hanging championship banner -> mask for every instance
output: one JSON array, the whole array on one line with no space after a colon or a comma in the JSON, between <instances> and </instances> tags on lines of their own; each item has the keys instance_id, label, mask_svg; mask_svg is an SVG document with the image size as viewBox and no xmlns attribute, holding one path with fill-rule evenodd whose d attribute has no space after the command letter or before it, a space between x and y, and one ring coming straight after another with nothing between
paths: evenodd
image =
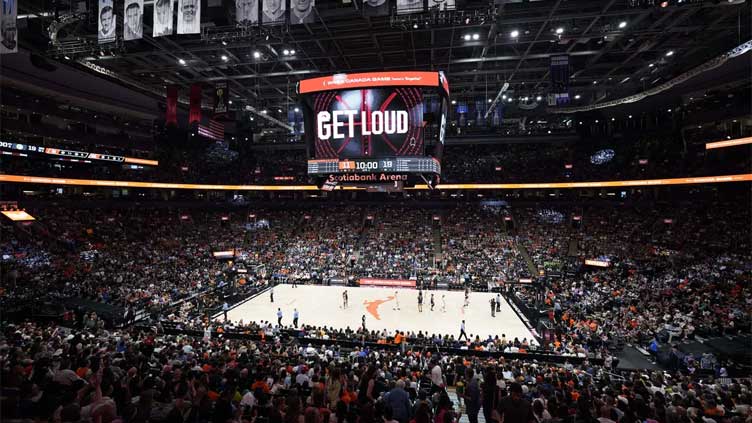
<instances>
[{"instance_id":1,"label":"hanging championship banner","mask_svg":"<svg viewBox=\"0 0 752 423\"><path fill-rule=\"evenodd\" d=\"M124 40L135 40L143 38L143 0L126 0L124 4Z\"/></svg>"},{"instance_id":2,"label":"hanging championship banner","mask_svg":"<svg viewBox=\"0 0 752 423\"><path fill-rule=\"evenodd\" d=\"M114 42L116 39L116 31L115 16L113 4L113 0L99 0L98 38L98 43L102 44Z\"/></svg>"},{"instance_id":3,"label":"hanging championship banner","mask_svg":"<svg viewBox=\"0 0 752 423\"><path fill-rule=\"evenodd\" d=\"M225 82L220 82L215 85L214 94L214 107L213 111L215 119L219 117L225 117L229 110L229 95L228 82L224 81Z\"/></svg>"},{"instance_id":4,"label":"hanging championship banner","mask_svg":"<svg viewBox=\"0 0 752 423\"><path fill-rule=\"evenodd\" d=\"M165 120L167 125L174 124L172 125L177 125L177 105L178 91L177 86L173 85L167 86L166 107L166 115Z\"/></svg>"},{"instance_id":5,"label":"hanging championship banner","mask_svg":"<svg viewBox=\"0 0 752 423\"><path fill-rule=\"evenodd\" d=\"M0 16L0 54L10 53L14 53L18 51L17 34L17 0L2 0L2 8Z\"/></svg>"},{"instance_id":6,"label":"hanging championship banner","mask_svg":"<svg viewBox=\"0 0 752 423\"><path fill-rule=\"evenodd\" d=\"M362 12L364 16L384 16L389 14L389 0L362 0L361 7Z\"/></svg>"},{"instance_id":7,"label":"hanging championship banner","mask_svg":"<svg viewBox=\"0 0 752 423\"><path fill-rule=\"evenodd\" d=\"M424 11L424 0L397 0L397 13L400 14L416 13L420 13Z\"/></svg>"},{"instance_id":8,"label":"hanging championship banner","mask_svg":"<svg viewBox=\"0 0 752 423\"><path fill-rule=\"evenodd\" d=\"M235 4L236 8L236 23L240 24L251 25L258 25L258 0L236 0Z\"/></svg>"},{"instance_id":9,"label":"hanging championship banner","mask_svg":"<svg viewBox=\"0 0 752 423\"><path fill-rule=\"evenodd\" d=\"M267 24L283 24L285 21L286 4L285 0L263 0L262 17L262 23Z\"/></svg>"},{"instance_id":10,"label":"hanging championship banner","mask_svg":"<svg viewBox=\"0 0 752 423\"><path fill-rule=\"evenodd\" d=\"M177 34L195 34L200 33L200 21L201 19L200 0L178 0L178 17Z\"/></svg>"},{"instance_id":11,"label":"hanging championship banner","mask_svg":"<svg viewBox=\"0 0 752 423\"><path fill-rule=\"evenodd\" d=\"M566 54L559 56L552 56L550 59L551 91L554 95L554 103L558 106L568 104L569 100L568 92L570 76L569 62L569 58ZM551 102L549 97L549 99L549 105Z\"/></svg>"},{"instance_id":12,"label":"hanging championship banner","mask_svg":"<svg viewBox=\"0 0 752 423\"><path fill-rule=\"evenodd\" d=\"M291 0L290 21L290 25L309 23L315 22L315 15L313 9L315 5L315 0Z\"/></svg>"},{"instance_id":13,"label":"hanging championship banner","mask_svg":"<svg viewBox=\"0 0 752 423\"><path fill-rule=\"evenodd\" d=\"M173 10L174 0L155 0L153 14L153 36L156 37L169 35L173 35Z\"/></svg>"},{"instance_id":14,"label":"hanging championship banner","mask_svg":"<svg viewBox=\"0 0 752 423\"><path fill-rule=\"evenodd\" d=\"M189 123L190 124L201 121L201 108L202 92L202 88L201 84L197 83L191 85L190 96Z\"/></svg>"}]
</instances>

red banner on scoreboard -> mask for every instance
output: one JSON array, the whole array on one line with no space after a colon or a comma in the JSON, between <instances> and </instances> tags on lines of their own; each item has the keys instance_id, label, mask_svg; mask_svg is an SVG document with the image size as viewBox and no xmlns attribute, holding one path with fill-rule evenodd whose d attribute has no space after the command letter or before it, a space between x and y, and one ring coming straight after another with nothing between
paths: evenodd
<instances>
[{"instance_id":1,"label":"red banner on scoreboard","mask_svg":"<svg viewBox=\"0 0 752 423\"><path fill-rule=\"evenodd\" d=\"M388 86L419 86L440 87L439 72L407 71L398 71L396 72L381 72L346 74L338 74L322 77L308 79L300 81L299 86L299 93L303 94L322 91L350 89L355 88L370 88ZM448 90L448 83L442 74L441 86Z\"/></svg>"},{"instance_id":2,"label":"red banner on scoreboard","mask_svg":"<svg viewBox=\"0 0 752 423\"><path fill-rule=\"evenodd\" d=\"M414 288L416 287L416 281L414 280L385 279L372 278L363 278L359 279L359 286L372 286L391 287Z\"/></svg>"}]
</instances>

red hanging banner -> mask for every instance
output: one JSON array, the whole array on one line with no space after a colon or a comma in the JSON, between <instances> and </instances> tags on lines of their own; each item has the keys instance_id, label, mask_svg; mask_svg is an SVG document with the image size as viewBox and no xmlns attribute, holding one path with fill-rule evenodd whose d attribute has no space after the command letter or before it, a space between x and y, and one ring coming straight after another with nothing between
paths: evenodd
<instances>
[{"instance_id":1,"label":"red hanging banner","mask_svg":"<svg viewBox=\"0 0 752 423\"><path fill-rule=\"evenodd\" d=\"M178 91L177 86L171 85L167 87L166 104L166 115L165 120L167 125L177 125L177 105Z\"/></svg>"},{"instance_id":2,"label":"red hanging banner","mask_svg":"<svg viewBox=\"0 0 752 423\"><path fill-rule=\"evenodd\" d=\"M201 84L192 84L190 92L190 103L189 120L189 124L201 121L201 108L202 92L202 88Z\"/></svg>"}]
</instances>

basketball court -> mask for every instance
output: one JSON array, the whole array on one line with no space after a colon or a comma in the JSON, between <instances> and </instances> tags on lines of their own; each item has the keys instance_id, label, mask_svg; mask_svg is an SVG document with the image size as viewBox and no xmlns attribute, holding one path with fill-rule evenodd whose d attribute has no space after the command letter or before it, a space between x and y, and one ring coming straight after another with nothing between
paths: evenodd
<instances>
[{"instance_id":1,"label":"basketball court","mask_svg":"<svg viewBox=\"0 0 752 423\"><path fill-rule=\"evenodd\" d=\"M312 286L300 285L294 289L291 285L280 285L274 288L274 302L270 303L270 296L268 291L228 311L228 319L234 322L269 321L276 323L278 307L283 311L282 324L288 326L292 324L293 312L296 307L299 313L299 324L355 329L361 325L361 317L365 314L367 330L387 329L391 334L395 330L446 334L458 336L461 320L466 320L466 332L472 339L477 335L484 339L489 335L521 340L525 338L534 343L532 334L504 299L495 317L491 317L490 302L496 295L489 293L471 293L469 306L464 309L464 291L423 291L424 297L423 313L419 312L417 306L418 291L413 289L399 289L395 300L395 288ZM345 310L342 306L342 293L346 288L349 296L349 306ZM430 293L434 293L435 309L430 311ZM446 299L446 311L442 311L442 294ZM395 310L398 298L400 310Z\"/></svg>"}]
</instances>

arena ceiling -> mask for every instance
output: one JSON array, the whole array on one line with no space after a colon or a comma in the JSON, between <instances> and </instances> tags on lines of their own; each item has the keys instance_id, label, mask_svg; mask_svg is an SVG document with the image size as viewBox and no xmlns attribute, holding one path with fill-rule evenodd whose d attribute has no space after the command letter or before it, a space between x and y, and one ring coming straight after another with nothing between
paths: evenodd
<instances>
[{"instance_id":1,"label":"arena ceiling","mask_svg":"<svg viewBox=\"0 0 752 423\"><path fill-rule=\"evenodd\" d=\"M506 81L516 97L546 95L550 88L550 56L565 54L571 59L570 88L576 105L617 98L654 87L750 39L750 14L748 1L672 1L669 6L634 7L631 0L563 0L482 2L470 0L453 12L377 17L363 17L356 2L318 0L316 8L317 23L248 29L234 26L234 2L225 0L221 7L207 8L204 1L202 34L151 38L150 17L146 17L143 41L118 41L103 49L96 42L96 16L72 14L58 8L57 18L44 0L19 3L19 15L29 16L19 30L21 47L114 79L139 90L163 95L167 84L187 85L198 82L230 81L233 107L277 108L295 101L295 83L300 79L327 74L388 70L432 69L447 72L453 98L471 100L493 98ZM49 26L67 17L69 23L59 25L56 42L50 42ZM96 2L88 1L89 10L96 10Z\"/></svg>"}]
</instances>

